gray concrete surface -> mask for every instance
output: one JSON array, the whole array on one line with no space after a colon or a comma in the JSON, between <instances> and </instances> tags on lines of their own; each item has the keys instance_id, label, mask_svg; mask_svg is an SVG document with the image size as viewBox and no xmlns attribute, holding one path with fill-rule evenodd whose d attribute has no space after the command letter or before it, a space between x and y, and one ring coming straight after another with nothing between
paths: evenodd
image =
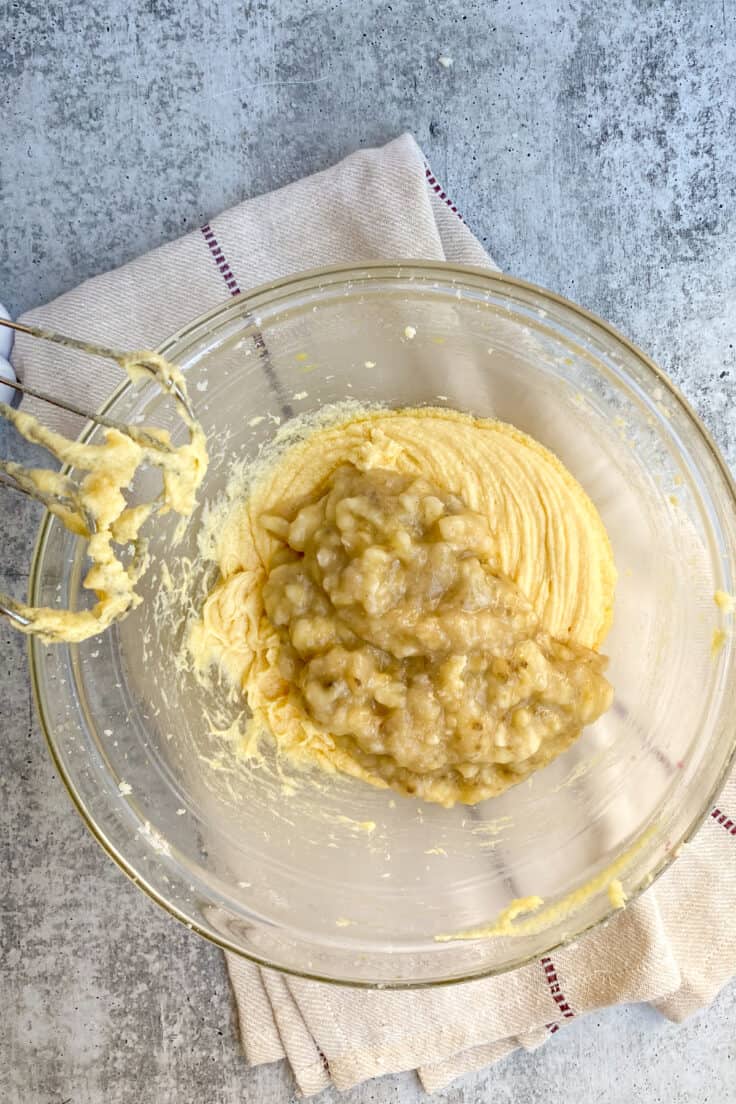
<instances>
[{"instance_id":1,"label":"gray concrete surface","mask_svg":"<svg viewBox=\"0 0 736 1104\"><path fill-rule=\"evenodd\" d=\"M736 7L732 0L703 4L625 0L615 5L479 0L344 0L53 2L0 3L0 300L17 313L198 224L227 205L325 166L351 150L412 130L469 223L504 268L569 295L610 319L656 357L682 386L736 464L736 239L735 235ZM294 1098L293 1082L283 1065L248 1071L240 1054L224 967L219 953L172 923L129 884L88 837L54 774L33 715L22 640L0 624L0 1100L9 1104L284 1104ZM672 1104L736 1101L736 986L731 985L712 1008L678 1030L644 1008L622 1008L572 1024L533 1055L518 1055L439 1094L446 1104L580 1100L608 1104L635 1099ZM0 589L24 588L35 524L35 509L2 493ZM412 1074L365 1085L342 1098L350 1104L413 1102L422 1098ZM0 455L28 456L6 428L0 427ZM440 52L455 60L447 71L436 65Z\"/></svg>"}]
</instances>

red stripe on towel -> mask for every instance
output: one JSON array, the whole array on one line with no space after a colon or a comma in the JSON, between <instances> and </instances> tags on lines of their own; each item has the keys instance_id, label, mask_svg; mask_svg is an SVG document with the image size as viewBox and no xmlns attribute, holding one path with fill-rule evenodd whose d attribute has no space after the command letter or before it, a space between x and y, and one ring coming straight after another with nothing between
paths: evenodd
<instances>
[{"instance_id":1,"label":"red stripe on towel","mask_svg":"<svg viewBox=\"0 0 736 1104\"><path fill-rule=\"evenodd\" d=\"M724 813L717 807L712 810L711 814L712 818L726 830L731 836L736 836L736 823L733 818Z\"/></svg>"},{"instance_id":2,"label":"red stripe on towel","mask_svg":"<svg viewBox=\"0 0 736 1104\"><path fill-rule=\"evenodd\" d=\"M447 195L438 182L428 166L425 166L425 175L428 185L432 190L449 208L461 221L465 221L460 213L455 205Z\"/></svg>"},{"instance_id":3,"label":"red stripe on towel","mask_svg":"<svg viewBox=\"0 0 736 1104\"><path fill-rule=\"evenodd\" d=\"M540 961L549 988L550 994L563 1018L568 1019L574 1018L575 1014L565 997L558 980L556 969L551 957L545 956ZM559 1031L560 1024L554 1021L545 1024L551 1035Z\"/></svg>"},{"instance_id":4,"label":"red stripe on towel","mask_svg":"<svg viewBox=\"0 0 736 1104\"><path fill-rule=\"evenodd\" d=\"M240 289L214 233L208 223L200 228L211 255L228 288L230 294L234 296L240 294Z\"/></svg>"}]
</instances>

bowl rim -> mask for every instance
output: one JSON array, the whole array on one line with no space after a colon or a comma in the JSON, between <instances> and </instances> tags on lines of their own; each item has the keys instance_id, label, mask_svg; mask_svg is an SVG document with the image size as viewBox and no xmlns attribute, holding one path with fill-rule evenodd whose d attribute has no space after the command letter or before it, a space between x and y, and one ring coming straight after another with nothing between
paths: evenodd
<instances>
[{"instance_id":1,"label":"bowl rim","mask_svg":"<svg viewBox=\"0 0 736 1104\"><path fill-rule=\"evenodd\" d=\"M461 281L467 275L532 292L576 314L626 348L654 376L658 384L669 393L698 432L729 491L731 507L736 517L736 481L711 433L677 385L638 345L595 313L560 294L497 269L440 260L402 258L321 266L288 274L237 293L194 318L162 341L154 350L164 356L212 320L227 313L229 308L246 305L276 292L327 277L343 277L343 282L382 273L397 278L407 269L440 273L445 280L453 274ZM605 925L619 909L612 905L600 918L558 939L540 952L524 955L502 966L488 967L450 977L428 980L375 981L336 978L312 971L274 964L266 958L246 950L191 917L175 906L125 859L87 809L55 749L52 724L43 707L39 671L43 658L43 648L35 636L28 636L28 653L32 687L37 714L51 760L78 814L97 843L131 881L170 916L212 944L239 957L287 975L350 988L398 990L424 989L458 984L510 972L573 943L594 930ZM736 761L736 724L730 748L702 808L652 871L627 893L627 908L662 876L707 818ZM29 579L30 602L37 602L40 567L53 517L46 511L41 521L32 556ZM128 379L121 381L98 411L103 415L132 384ZM96 428L91 421L80 431L79 440L85 440ZM651 826L641 830L630 845L632 852ZM69 464L61 469L65 473L70 470Z\"/></svg>"}]
</instances>

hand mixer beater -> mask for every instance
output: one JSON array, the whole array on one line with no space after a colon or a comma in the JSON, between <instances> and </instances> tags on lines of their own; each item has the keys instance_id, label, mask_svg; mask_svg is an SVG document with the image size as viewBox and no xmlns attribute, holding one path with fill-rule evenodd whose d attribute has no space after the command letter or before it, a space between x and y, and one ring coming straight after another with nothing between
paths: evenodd
<instances>
[{"instance_id":1,"label":"hand mixer beater","mask_svg":"<svg viewBox=\"0 0 736 1104\"><path fill-rule=\"evenodd\" d=\"M178 368L153 351L127 353L32 326L0 318L0 325L74 350L115 361L134 382L150 377L174 400L178 412L188 429L188 442L175 447L166 429L130 426L100 414L92 413L63 398L47 394L19 382L4 381L18 392L81 417L104 430L102 443L90 442L92 427L75 442L47 428L32 415L0 402L0 412L28 441L43 446L66 467L59 471L43 468L27 468L8 460L0 460L0 484L38 500L73 533L86 540L90 566L82 585L97 596L94 606L77 610L29 606L0 592L0 612L20 631L41 636L46 641L78 642L98 633L133 609L141 600L134 587L148 566L147 543L139 532L151 513L172 510L186 518L193 510L196 493L208 466L204 434L194 415L183 376ZM164 488L156 500L130 506L125 493L139 467L145 463L161 468ZM71 469L83 474L73 479Z\"/></svg>"}]
</instances>

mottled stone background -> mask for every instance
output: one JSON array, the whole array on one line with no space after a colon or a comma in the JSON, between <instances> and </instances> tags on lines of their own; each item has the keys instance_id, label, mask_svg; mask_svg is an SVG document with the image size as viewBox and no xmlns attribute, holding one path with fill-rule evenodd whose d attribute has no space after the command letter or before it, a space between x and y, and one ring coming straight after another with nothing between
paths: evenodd
<instances>
[{"instance_id":1,"label":"mottled stone background","mask_svg":"<svg viewBox=\"0 0 736 1104\"><path fill-rule=\"evenodd\" d=\"M506 270L565 293L608 318L657 358L683 387L736 465L736 249L734 205L736 182L736 6L732 0L698 3L453 0L343 0L180 0L52 2L4 0L0 7L0 299L16 314L199 224L225 206L326 166L359 146L380 143L410 128L472 228ZM9 1104L283 1104L294 1097L293 1083L282 1065L248 1072L241 1057L220 953L168 920L122 877L87 835L48 762L32 709L22 640L0 624L0 1101ZM622 1008L573 1023L535 1054L517 1056L438 1095L445 1104L659 1101L674 1104L736 1101L736 986L731 985L709 1011L677 1030L646 1008ZM35 523L34 509L3 491L0 589L24 588ZM368 1084L343 1098L351 1104L410 1104L421 1096L411 1073ZM0 455L28 456L6 428L0 426ZM436 64L440 53L454 58L449 70Z\"/></svg>"}]
</instances>

